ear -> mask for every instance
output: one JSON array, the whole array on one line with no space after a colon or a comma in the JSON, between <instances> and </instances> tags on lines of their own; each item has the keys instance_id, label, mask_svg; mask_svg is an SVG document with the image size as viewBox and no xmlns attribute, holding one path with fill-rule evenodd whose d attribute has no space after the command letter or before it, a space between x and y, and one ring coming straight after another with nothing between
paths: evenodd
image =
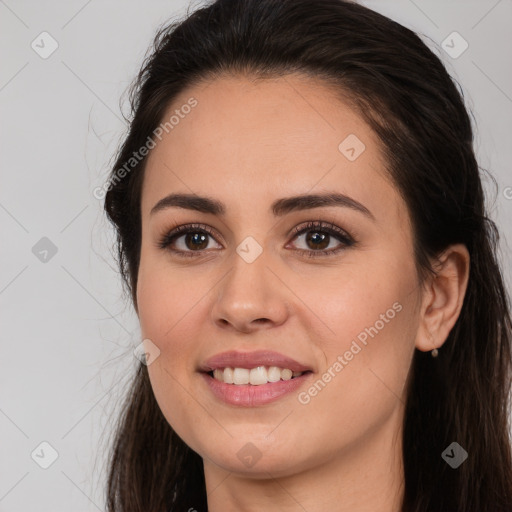
<instances>
[{"instance_id":1,"label":"ear","mask_svg":"<svg viewBox=\"0 0 512 512\"><path fill-rule=\"evenodd\" d=\"M436 275L427 278L424 289L420 312L419 323L415 344L416 348L422 351L429 351L442 346L459 317L467 287L470 264L470 257L466 246L462 244L457 244L449 247L438 257L434 265Z\"/></svg>"}]
</instances>

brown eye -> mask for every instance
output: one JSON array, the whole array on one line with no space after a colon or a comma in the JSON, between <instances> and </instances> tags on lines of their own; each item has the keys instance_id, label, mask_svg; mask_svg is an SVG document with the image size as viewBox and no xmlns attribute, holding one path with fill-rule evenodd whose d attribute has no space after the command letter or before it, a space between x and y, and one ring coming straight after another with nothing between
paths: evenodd
<instances>
[{"instance_id":1,"label":"brown eye","mask_svg":"<svg viewBox=\"0 0 512 512\"><path fill-rule=\"evenodd\" d=\"M208 239L209 235L207 234L196 232L190 232L184 235L184 245L189 249L193 250L197 250L206 249L208 245Z\"/></svg>"},{"instance_id":2,"label":"brown eye","mask_svg":"<svg viewBox=\"0 0 512 512\"><path fill-rule=\"evenodd\" d=\"M295 233L294 240L306 234L304 243L307 247L296 249L302 254L313 257L318 256L332 255L355 244L354 240L350 235L340 228L331 223L318 222L309 222L306 226L300 226L294 230ZM336 245L328 249L333 241Z\"/></svg>"},{"instance_id":3,"label":"brown eye","mask_svg":"<svg viewBox=\"0 0 512 512\"><path fill-rule=\"evenodd\" d=\"M210 239L215 240L213 233L207 226L197 225L184 225L174 229L168 233L164 234L158 243L158 248L168 250L180 256L193 256L198 255L210 247Z\"/></svg>"},{"instance_id":4,"label":"brown eye","mask_svg":"<svg viewBox=\"0 0 512 512\"><path fill-rule=\"evenodd\" d=\"M306 238L306 243L311 245L313 249L324 249L328 247L331 235L327 234L317 231L308 231Z\"/></svg>"}]
</instances>

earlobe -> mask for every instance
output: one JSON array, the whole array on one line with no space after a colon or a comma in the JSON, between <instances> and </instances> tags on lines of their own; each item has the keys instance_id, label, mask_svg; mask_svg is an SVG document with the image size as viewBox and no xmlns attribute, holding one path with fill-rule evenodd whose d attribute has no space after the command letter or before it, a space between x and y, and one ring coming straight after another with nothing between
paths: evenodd
<instances>
[{"instance_id":1,"label":"earlobe","mask_svg":"<svg viewBox=\"0 0 512 512\"><path fill-rule=\"evenodd\" d=\"M457 244L449 247L439 256L434 265L436 275L429 278L424 287L423 299L420 313L419 324L415 344L417 349L423 351L435 351L431 354L436 357L437 351L444 343L460 315L468 283L470 264L470 257L466 246L462 244Z\"/></svg>"}]
</instances>

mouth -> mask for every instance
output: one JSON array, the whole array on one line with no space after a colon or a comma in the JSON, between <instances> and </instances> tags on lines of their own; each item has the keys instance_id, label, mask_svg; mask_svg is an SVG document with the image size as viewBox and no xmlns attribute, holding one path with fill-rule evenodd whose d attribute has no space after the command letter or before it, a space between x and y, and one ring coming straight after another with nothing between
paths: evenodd
<instances>
[{"instance_id":1,"label":"mouth","mask_svg":"<svg viewBox=\"0 0 512 512\"><path fill-rule=\"evenodd\" d=\"M229 368L217 369L200 373L212 397L225 404L240 407L250 407L265 406L297 391L308 382L313 374L311 371L293 372L289 369L283 369L270 367L266 379L264 373L265 367L258 367L250 369L244 368ZM231 374L233 382L229 384ZM226 375L228 382L219 379L226 379ZM273 379L274 383L268 380Z\"/></svg>"},{"instance_id":2,"label":"mouth","mask_svg":"<svg viewBox=\"0 0 512 512\"><path fill-rule=\"evenodd\" d=\"M217 368L208 372L203 372L217 381L226 384L236 386L242 386L246 385L255 386L261 386L267 384L296 379L306 374L312 373L311 370L301 371L294 371L289 368L283 368L276 366L266 366L262 365L252 368L233 367Z\"/></svg>"},{"instance_id":3,"label":"mouth","mask_svg":"<svg viewBox=\"0 0 512 512\"><path fill-rule=\"evenodd\" d=\"M310 379L315 369L277 352L264 350L250 352L230 351L218 354L206 360L198 370L212 396L225 404L236 406L249 407L262 406L273 402L296 391Z\"/></svg>"}]
</instances>

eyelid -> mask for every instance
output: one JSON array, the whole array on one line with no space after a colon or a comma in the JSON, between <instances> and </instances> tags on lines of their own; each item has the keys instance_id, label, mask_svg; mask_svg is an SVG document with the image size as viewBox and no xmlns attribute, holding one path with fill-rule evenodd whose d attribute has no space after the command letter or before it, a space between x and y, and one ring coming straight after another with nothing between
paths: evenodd
<instances>
[{"instance_id":1,"label":"eyelid","mask_svg":"<svg viewBox=\"0 0 512 512\"><path fill-rule=\"evenodd\" d=\"M317 230L322 232L333 233L337 236L344 238L346 242L356 243L353 237L345 230L336 225L334 222L330 222L321 220L315 220L313 221L309 221L302 223L297 226L293 228L289 236L296 236L310 230Z\"/></svg>"}]
</instances>

